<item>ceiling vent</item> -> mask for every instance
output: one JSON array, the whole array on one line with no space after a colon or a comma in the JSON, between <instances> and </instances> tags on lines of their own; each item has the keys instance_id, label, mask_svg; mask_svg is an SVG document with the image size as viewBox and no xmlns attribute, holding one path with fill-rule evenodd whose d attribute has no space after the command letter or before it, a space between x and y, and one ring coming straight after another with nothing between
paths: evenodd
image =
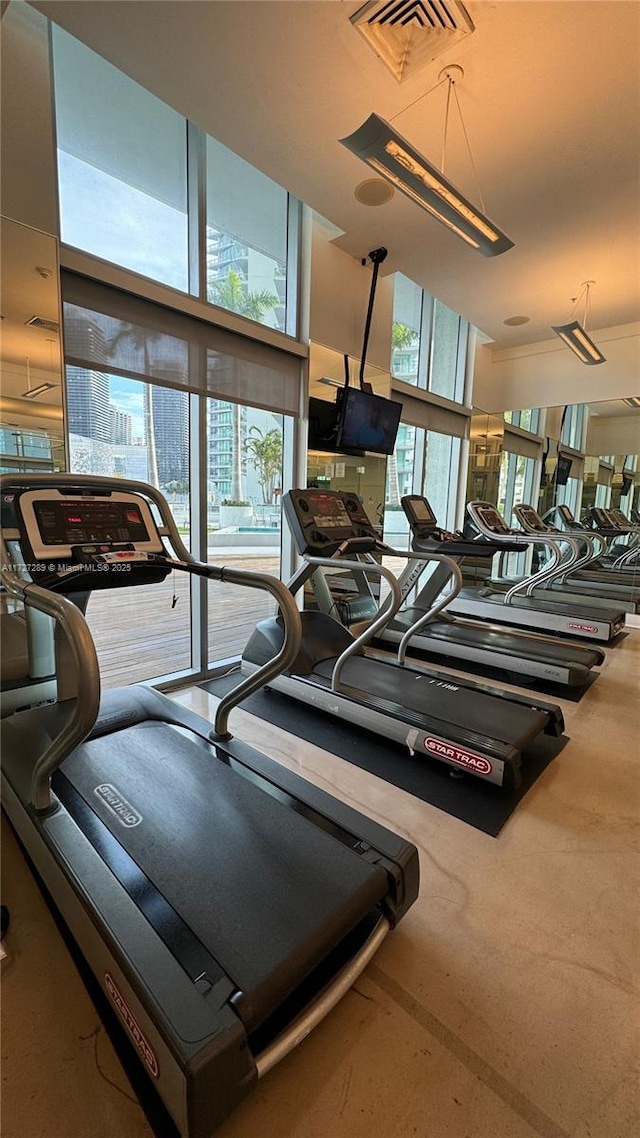
<instances>
[{"instance_id":1,"label":"ceiling vent","mask_svg":"<svg viewBox=\"0 0 640 1138\"><path fill-rule=\"evenodd\" d=\"M628 406L634 408L640 408L640 397L628 397L630 398L625 398L621 401Z\"/></svg>"},{"instance_id":2,"label":"ceiling vent","mask_svg":"<svg viewBox=\"0 0 640 1138\"><path fill-rule=\"evenodd\" d=\"M60 329L59 323L34 315L27 321L24 323L28 326L44 329L53 332L58 333Z\"/></svg>"},{"instance_id":3,"label":"ceiling vent","mask_svg":"<svg viewBox=\"0 0 640 1138\"><path fill-rule=\"evenodd\" d=\"M351 22L400 83L406 80L474 31L474 24L464 5L458 0L369 0L350 17Z\"/></svg>"}]
</instances>

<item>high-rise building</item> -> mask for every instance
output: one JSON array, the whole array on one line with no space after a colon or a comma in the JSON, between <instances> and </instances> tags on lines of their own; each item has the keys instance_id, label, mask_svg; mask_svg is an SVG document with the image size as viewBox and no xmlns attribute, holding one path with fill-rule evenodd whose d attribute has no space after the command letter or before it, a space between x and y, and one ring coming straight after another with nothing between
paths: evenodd
<instances>
[{"instance_id":1,"label":"high-rise building","mask_svg":"<svg viewBox=\"0 0 640 1138\"><path fill-rule=\"evenodd\" d=\"M67 410L70 433L108 443L112 437L112 424L108 374L99 370L67 365L66 372ZM101 329L91 321L79 316L69 316L65 321L65 346L67 356L108 362Z\"/></svg>"},{"instance_id":2,"label":"high-rise building","mask_svg":"<svg viewBox=\"0 0 640 1138\"><path fill-rule=\"evenodd\" d=\"M120 410L112 404L110 409L111 411L111 426L112 430L111 439L114 444L132 446L132 429L133 423L132 416Z\"/></svg>"},{"instance_id":3,"label":"high-rise building","mask_svg":"<svg viewBox=\"0 0 640 1138\"><path fill-rule=\"evenodd\" d=\"M165 486L170 482L188 483L189 470L188 396L186 392L153 384L151 388L151 404L159 487Z\"/></svg>"}]
</instances>

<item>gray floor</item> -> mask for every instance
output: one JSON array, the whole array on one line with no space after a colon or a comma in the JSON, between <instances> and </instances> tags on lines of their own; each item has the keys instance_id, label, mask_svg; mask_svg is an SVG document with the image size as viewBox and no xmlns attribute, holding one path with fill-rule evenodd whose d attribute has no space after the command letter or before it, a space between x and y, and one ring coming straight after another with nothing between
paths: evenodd
<instances>
[{"instance_id":1,"label":"gray floor","mask_svg":"<svg viewBox=\"0 0 640 1138\"><path fill-rule=\"evenodd\" d=\"M635 1138L640 1132L638 976L640 933L638 836L640 819L639 734L640 630L635 630L609 654L601 676L579 704L563 703L570 743L531 789L498 839L492 839L337 758L242 712L233 713L232 727L279 760L411 838L420 848L422 883L420 899L342 1004L217 1133L224 1138L483 1138ZM5 826L2 897L13 909L7 959L3 964L3 1138L65 1138L76 1136L137 1138L150 1132L52 921ZM198 688L178 697L206 715L214 701Z\"/></svg>"}]
</instances>

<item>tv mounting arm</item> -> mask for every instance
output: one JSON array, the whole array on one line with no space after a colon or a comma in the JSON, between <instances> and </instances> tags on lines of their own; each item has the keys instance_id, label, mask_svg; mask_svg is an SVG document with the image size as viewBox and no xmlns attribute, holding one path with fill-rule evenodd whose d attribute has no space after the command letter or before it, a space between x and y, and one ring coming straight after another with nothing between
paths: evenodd
<instances>
[{"instance_id":1,"label":"tv mounting arm","mask_svg":"<svg viewBox=\"0 0 640 1138\"><path fill-rule=\"evenodd\" d=\"M361 389L372 393L371 385L364 382L364 371L366 359L366 354L370 330L378 273L380 264L386 259L388 252L386 248L381 247L370 252L367 256L372 262L374 266L367 314L365 324L364 334L359 376L359 381ZM362 258L362 266L366 265L367 258Z\"/></svg>"}]
</instances>

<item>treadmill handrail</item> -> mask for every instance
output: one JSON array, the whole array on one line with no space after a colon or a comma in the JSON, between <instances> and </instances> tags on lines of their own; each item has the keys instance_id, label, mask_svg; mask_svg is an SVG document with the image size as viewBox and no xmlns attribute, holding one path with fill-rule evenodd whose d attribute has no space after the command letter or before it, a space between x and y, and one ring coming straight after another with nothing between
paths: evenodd
<instances>
[{"instance_id":1,"label":"treadmill handrail","mask_svg":"<svg viewBox=\"0 0 640 1138\"><path fill-rule=\"evenodd\" d=\"M595 544L591 539L591 535L582 531L573 531L569 529L562 529L545 522L546 531L538 530L531 524L527 520L524 510L531 510L539 516L532 506L527 503L516 503L513 507L513 512L523 530L528 534L541 534L545 532L557 540L564 541L568 548L569 555L565 560L551 566L545 566L546 571L551 567L551 572L547 572L544 577L536 581L535 588L541 583L552 582L556 580L561 584L566 583L568 578L580 569L584 568L596 558ZM585 551L580 547L584 543ZM544 523L543 518L538 519Z\"/></svg>"},{"instance_id":2,"label":"treadmill handrail","mask_svg":"<svg viewBox=\"0 0 640 1138\"><path fill-rule=\"evenodd\" d=\"M353 985L374 956L390 929L390 924L386 917L381 916L370 935L356 955L343 968L326 987L322 989L308 1007L262 1052L254 1058L259 1079L263 1077L299 1044L303 1041L337 1004Z\"/></svg>"},{"instance_id":3,"label":"treadmill handrail","mask_svg":"<svg viewBox=\"0 0 640 1138\"><path fill-rule=\"evenodd\" d=\"M36 760L33 766L31 779L30 802L37 814L49 813L53 808L50 787L51 775L69 753L87 737L94 725L98 715L101 690L100 671L94 642L83 614L72 601L23 578L12 570L4 535L0 533L1 578L6 590L21 600L26 607L31 607L53 618L68 640L83 698L76 698L70 717L59 734Z\"/></svg>"},{"instance_id":4,"label":"treadmill handrail","mask_svg":"<svg viewBox=\"0 0 640 1138\"><path fill-rule=\"evenodd\" d=\"M502 533L498 535L501 541L510 542L514 544L521 543L523 539L532 544L542 544L551 550L551 562L529 577L516 582L504 595L502 603L507 606L513 603L513 599L524 592L526 596L531 596L536 587L543 584L554 576L560 568L562 560L562 554L559 544L548 535L538 532L514 531L510 529L508 533ZM474 523L483 535L489 538L496 535L487 527L483 524L482 517L476 510L481 507L489 507L493 510L497 509L493 504L479 500L475 500L467 504L467 509Z\"/></svg>"},{"instance_id":5,"label":"treadmill handrail","mask_svg":"<svg viewBox=\"0 0 640 1138\"><path fill-rule=\"evenodd\" d=\"M212 735L216 738L229 738L228 719L230 711L249 695L288 668L299 654L302 636L301 617L291 593L279 579L257 571L205 564L197 560L183 543L166 500L158 489L138 480L117 479L88 475L58 474L38 474L24 476L0 475L0 494L8 487L29 489L53 487L71 492L83 487L99 491L128 492L137 494L156 504L162 523L159 532L167 538L178 558L167 558L183 568L209 578L270 592L277 602L283 619L284 639L280 651L253 674L242 681L222 698L216 710ZM72 619L68 626L71 631L70 639L75 658L76 646L73 640L74 629L77 634L81 654L87 644L85 631L95 656L95 647L83 616L81 625ZM50 770L54 770L69 752L71 748L58 758ZM3 540L2 547L3 565L9 565ZM64 608L49 613L54 616L60 611L63 620L68 610ZM85 661L78 674L84 686ZM91 702L83 687L82 699L76 702ZM47 597L51 595L48 591L40 589ZM98 667L98 707L99 703L99 671ZM90 730L97 715L97 707L95 713ZM68 736L66 730L60 738ZM72 602L67 602L77 612Z\"/></svg>"},{"instance_id":6,"label":"treadmill handrail","mask_svg":"<svg viewBox=\"0 0 640 1138\"><path fill-rule=\"evenodd\" d=\"M375 634L384 627L398 610L402 602L398 580L392 572L377 562L371 554L364 554L365 561L346 560L340 557L330 557L322 558L305 555L304 560L310 565L332 567L339 566L355 572L361 572L365 563L367 570L385 578L390 587L393 600L391 606L387 609L388 598L385 598L384 608L379 610L377 615L372 622L345 650L337 659L332 672L331 683L331 691L338 691L341 673L347 660L372 639Z\"/></svg>"},{"instance_id":7,"label":"treadmill handrail","mask_svg":"<svg viewBox=\"0 0 640 1138\"><path fill-rule=\"evenodd\" d=\"M440 613L459 593L463 584L463 576L459 564L446 554L434 553L426 557L422 554L421 559L447 564L451 569L450 579L452 583L450 588L441 590L431 607L422 614L404 634L398 647L397 662L401 665L405 664L406 651L410 640L435 619Z\"/></svg>"}]
</instances>

